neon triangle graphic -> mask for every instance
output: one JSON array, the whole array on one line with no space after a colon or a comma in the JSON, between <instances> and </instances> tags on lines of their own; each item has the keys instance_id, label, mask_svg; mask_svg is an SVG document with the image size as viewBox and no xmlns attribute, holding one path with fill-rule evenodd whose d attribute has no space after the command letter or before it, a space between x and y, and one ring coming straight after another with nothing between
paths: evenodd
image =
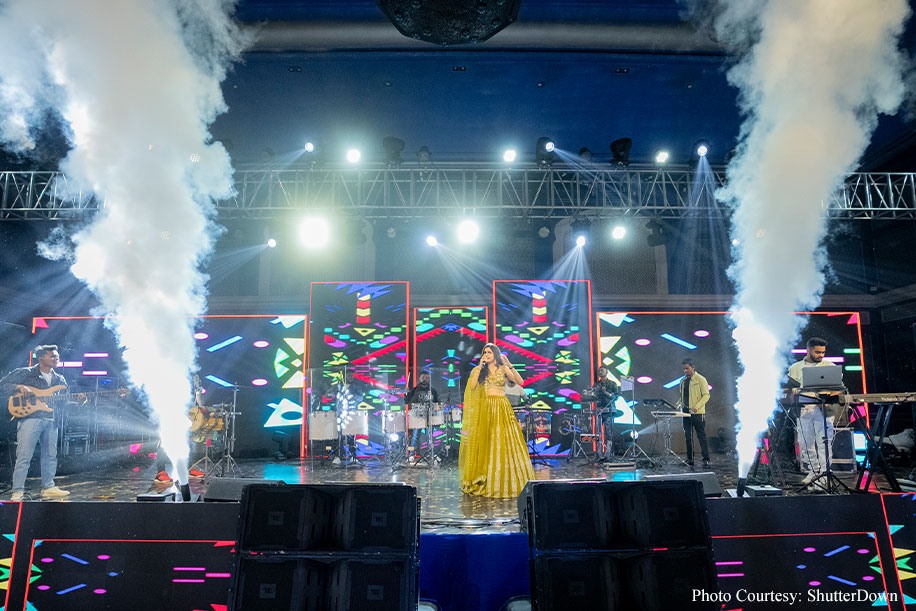
<instances>
[{"instance_id":1,"label":"neon triangle graphic","mask_svg":"<svg viewBox=\"0 0 916 611\"><path fill-rule=\"evenodd\" d=\"M359 333L364 337L374 332L376 330L372 328L358 327L354 327L354 330Z\"/></svg>"},{"instance_id":2,"label":"neon triangle graphic","mask_svg":"<svg viewBox=\"0 0 916 611\"><path fill-rule=\"evenodd\" d=\"M528 329L526 330L533 332L538 335L542 334L549 329L549 326L540 326L538 327L528 327Z\"/></svg>"},{"instance_id":3,"label":"neon triangle graphic","mask_svg":"<svg viewBox=\"0 0 916 611\"><path fill-rule=\"evenodd\" d=\"M600 319L616 327L618 327L623 323L625 318L627 317L627 313L603 313L599 315Z\"/></svg>"},{"instance_id":4,"label":"neon triangle graphic","mask_svg":"<svg viewBox=\"0 0 916 611\"><path fill-rule=\"evenodd\" d=\"M620 336L601 336L600 339L600 349L602 353L606 353L610 352L612 348L616 345L621 338Z\"/></svg>"}]
</instances>

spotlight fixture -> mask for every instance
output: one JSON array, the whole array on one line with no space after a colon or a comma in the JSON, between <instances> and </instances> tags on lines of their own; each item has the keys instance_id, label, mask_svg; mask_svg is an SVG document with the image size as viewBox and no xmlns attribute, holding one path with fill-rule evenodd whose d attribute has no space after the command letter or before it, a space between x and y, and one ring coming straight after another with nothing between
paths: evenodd
<instances>
[{"instance_id":1,"label":"spotlight fixture","mask_svg":"<svg viewBox=\"0 0 916 611\"><path fill-rule=\"evenodd\" d=\"M535 154L537 166L546 167L551 165L556 161L555 144L550 137L541 137L537 140Z\"/></svg>"},{"instance_id":2,"label":"spotlight fixture","mask_svg":"<svg viewBox=\"0 0 916 611\"><path fill-rule=\"evenodd\" d=\"M502 156L505 163L511 163L515 161L517 157L517 152L514 148L509 148L504 151Z\"/></svg>"},{"instance_id":3,"label":"spotlight fixture","mask_svg":"<svg viewBox=\"0 0 916 611\"><path fill-rule=\"evenodd\" d=\"M461 243L468 244L473 243L477 238L479 234L479 226L474 220L466 219L459 223L457 230L458 238Z\"/></svg>"},{"instance_id":4,"label":"spotlight fixture","mask_svg":"<svg viewBox=\"0 0 916 611\"><path fill-rule=\"evenodd\" d=\"M423 145L425 146L421 146L417 153L418 161L422 168L428 167L431 163L431 152L428 146Z\"/></svg>"},{"instance_id":5,"label":"spotlight fixture","mask_svg":"<svg viewBox=\"0 0 916 611\"><path fill-rule=\"evenodd\" d=\"M357 148L352 148L347 150L346 155L346 160L350 163L354 164L359 162L361 158L361 152Z\"/></svg>"},{"instance_id":6,"label":"spotlight fixture","mask_svg":"<svg viewBox=\"0 0 916 611\"><path fill-rule=\"evenodd\" d=\"M645 224L645 228L651 232L646 237L648 246L653 247L665 245L667 237L664 232L664 227L660 222L655 219L651 219Z\"/></svg>"},{"instance_id":7,"label":"spotlight fixture","mask_svg":"<svg viewBox=\"0 0 916 611\"><path fill-rule=\"evenodd\" d=\"M543 239L548 237L550 234L550 228L546 226L542 226L538 229L537 234L538 236Z\"/></svg>"},{"instance_id":8,"label":"spotlight fixture","mask_svg":"<svg viewBox=\"0 0 916 611\"><path fill-rule=\"evenodd\" d=\"M386 234L389 239L393 239L397 237L397 231L395 227L391 226L387 228L387 230Z\"/></svg>"},{"instance_id":9,"label":"spotlight fixture","mask_svg":"<svg viewBox=\"0 0 916 611\"><path fill-rule=\"evenodd\" d=\"M612 238L616 240L620 240L624 238L626 234L626 228L621 225L616 225L612 230L611 234Z\"/></svg>"},{"instance_id":10,"label":"spotlight fixture","mask_svg":"<svg viewBox=\"0 0 916 611\"><path fill-rule=\"evenodd\" d=\"M575 236L575 243L577 247L583 247L587 242L591 224L588 220L577 219L570 223L570 228L573 236Z\"/></svg>"},{"instance_id":11,"label":"spotlight fixture","mask_svg":"<svg viewBox=\"0 0 916 611\"><path fill-rule=\"evenodd\" d=\"M319 217L308 217L301 222L300 227L300 239L305 246L310 249L317 249L322 247L328 243L330 236L330 229L326 220Z\"/></svg>"},{"instance_id":12,"label":"spotlight fixture","mask_svg":"<svg viewBox=\"0 0 916 611\"><path fill-rule=\"evenodd\" d=\"M438 245L438 241L436 237L434 235L430 235L426 237L426 242L429 246L434 247Z\"/></svg>"},{"instance_id":13,"label":"spotlight fixture","mask_svg":"<svg viewBox=\"0 0 916 611\"><path fill-rule=\"evenodd\" d=\"M632 138L621 138L614 141L610 144L610 149L613 156L610 164L620 167L625 167L629 165L629 156L632 145Z\"/></svg>"},{"instance_id":14,"label":"spotlight fixture","mask_svg":"<svg viewBox=\"0 0 916 611\"><path fill-rule=\"evenodd\" d=\"M655 162L658 164L664 164L668 161L670 156L668 151L664 150L659 150L655 156Z\"/></svg>"},{"instance_id":15,"label":"spotlight fixture","mask_svg":"<svg viewBox=\"0 0 916 611\"><path fill-rule=\"evenodd\" d=\"M277 244L277 241L273 238L271 238L267 240L266 245L270 248L276 248Z\"/></svg>"},{"instance_id":16,"label":"spotlight fixture","mask_svg":"<svg viewBox=\"0 0 916 611\"><path fill-rule=\"evenodd\" d=\"M579 150L578 155L581 161L587 162L591 162L593 155L592 151L588 147L583 147Z\"/></svg>"},{"instance_id":17,"label":"spotlight fixture","mask_svg":"<svg viewBox=\"0 0 916 611\"><path fill-rule=\"evenodd\" d=\"M696 142L694 147L695 153L698 157L705 157L709 151L709 145L708 141L704 140L700 140Z\"/></svg>"},{"instance_id":18,"label":"spotlight fixture","mask_svg":"<svg viewBox=\"0 0 916 611\"><path fill-rule=\"evenodd\" d=\"M401 154L405 148L405 144L404 140L391 136L386 136L383 140L382 144L385 151L386 159L386 163L389 168L401 166L402 161Z\"/></svg>"},{"instance_id":19,"label":"spotlight fixture","mask_svg":"<svg viewBox=\"0 0 916 611\"><path fill-rule=\"evenodd\" d=\"M316 150L314 149L316 148L314 143L310 141L307 141L304 145L304 150L308 153L312 153Z\"/></svg>"}]
</instances>

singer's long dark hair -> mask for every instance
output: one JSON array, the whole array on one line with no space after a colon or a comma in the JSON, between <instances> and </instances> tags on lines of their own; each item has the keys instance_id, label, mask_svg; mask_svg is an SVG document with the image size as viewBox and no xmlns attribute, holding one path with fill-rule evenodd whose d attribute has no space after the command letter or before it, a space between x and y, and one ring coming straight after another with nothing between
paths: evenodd
<instances>
[{"instance_id":1,"label":"singer's long dark hair","mask_svg":"<svg viewBox=\"0 0 916 611\"><path fill-rule=\"evenodd\" d=\"M490 348L494 356L494 364L498 367L506 363L505 362L498 347L492 343L487 343L481 351L481 356L487 348ZM477 382L478 385L484 382L488 374L489 365L483 365L478 373Z\"/></svg>"}]
</instances>

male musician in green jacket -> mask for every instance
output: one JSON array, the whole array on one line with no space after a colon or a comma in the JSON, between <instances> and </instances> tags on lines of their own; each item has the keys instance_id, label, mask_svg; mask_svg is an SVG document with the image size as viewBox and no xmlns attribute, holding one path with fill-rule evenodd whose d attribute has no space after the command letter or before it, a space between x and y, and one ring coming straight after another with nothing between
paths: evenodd
<instances>
[{"instance_id":1,"label":"male musician in green jacket","mask_svg":"<svg viewBox=\"0 0 916 611\"><path fill-rule=\"evenodd\" d=\"M709 467L709 453L705 428L705 419L706 405L710 397L708 382L705 377L696 372L694 361L690 358L685 358L682 362L684 375L679 386L680 392L678 406L686 413L690 413L689 417L682 418L686 439L687 464L693 467L693 430L695 430L700 445L704 469Z\"/></svg>"}]
</instances>

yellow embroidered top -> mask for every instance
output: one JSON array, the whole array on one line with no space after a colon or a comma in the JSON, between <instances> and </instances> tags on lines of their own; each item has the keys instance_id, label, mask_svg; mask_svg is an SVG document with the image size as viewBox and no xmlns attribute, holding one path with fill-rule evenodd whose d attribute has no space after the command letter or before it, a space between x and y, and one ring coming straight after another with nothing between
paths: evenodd
<instances>
[{"instance_id":1,"label":"yellow embroidered top","mask_svg":"<svg viewBox=\"0 0 916 611\"><path fill-rule=\"evenodd\" d=\"M495 388L502 390L506 384L506 377L502 369L500 369L494 374L488 373L483 385L486 389Z\"/></svg>"}]
</instances>

